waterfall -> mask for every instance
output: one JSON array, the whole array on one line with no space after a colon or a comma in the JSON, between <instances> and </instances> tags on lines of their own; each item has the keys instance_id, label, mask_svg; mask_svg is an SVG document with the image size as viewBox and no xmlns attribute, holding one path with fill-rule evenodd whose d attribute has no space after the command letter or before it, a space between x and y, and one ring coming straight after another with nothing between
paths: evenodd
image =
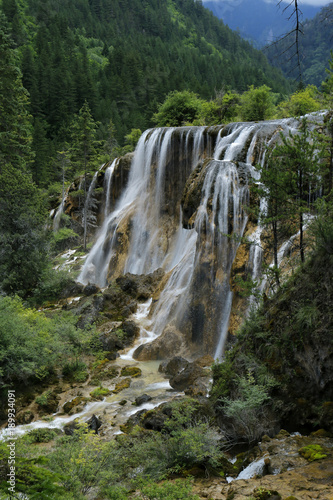
<instances>
[{"instance_id":1,"label":"waterfall","mask_svg":"<svg viewBox=\"0 0 333 500\"><path fill-rule=\"evenodd\" d=\"M160 128L148 130L141 136L133 157L127 186L110 213L110 188L117 159L105 173L105 196L104 221L78 279L81 283L93 282L104 288L111 279L124 273L147 274L161 267L167 274L158 298L144 309L153 340L171 325L183 335L188 345L204 345L203 352L213 353L217 358L222 356L233 304L233 293L230 287L232 265L248 224L247 207L249 203L249 178L261 182L255 165L264 163L266 147L278 141L280 133L296 133L299 122L296 118L255 123L233 123L225 126L199 127ZM262 228L258 225L249 236L250 248L247 266L254 281L260 277L262 255L261 242ZM187 188L190 193L185 222L184 195ZM260 204L260 210L263 214L266 209L263 199Z\"/></svg>"},{"instance_id":2,"label":"waterfall","mask_svg":"<svg viewBox=\"0 0 333 500\"><path fill-rule=\"evenodd\" d=\"M119 158L115 158L117 159L114 159L111 165L106 169L104 179L104 190L105 196L104 215L104 219L107 217L110 211L111 190L112 184L112 179L114 171L117 166L119 162Z\"/></svg>"},{"instance_id":3,"label":"waterfall","mask_svg":"<svg viewBox=\"0 0 333 500\"><path fill-rule=\"evenodd\" d=\"M107 283L107 278L110 261L116 257L116 248L119 243L116 233L126 225L131 217L132 230L125 262L122 272L129 272L137 274L152 272L163 264L167 256L169 247L175 236L170 228L170 219L165 212L169 212L179 218L180 200L175 207L165 195L174 195L171 189L173 178L172 168L179 162L183 162L186 171L178 172L184 185L188 176L203 150L203 126L196 130L189 127L183 127L180 132L180 137L174 138L175 128L162 128L146 131L139 140L132 163L127 187L114 209L105 219L97 240L89 255L78 279L82 283L94 282L103 288ZM172 144L178 138L179 150L177 159L172 149ZM190 156L185 149L191 138L195 146ZM169 179L166 187L166 178Z\"/></svg>"}]
</instances>

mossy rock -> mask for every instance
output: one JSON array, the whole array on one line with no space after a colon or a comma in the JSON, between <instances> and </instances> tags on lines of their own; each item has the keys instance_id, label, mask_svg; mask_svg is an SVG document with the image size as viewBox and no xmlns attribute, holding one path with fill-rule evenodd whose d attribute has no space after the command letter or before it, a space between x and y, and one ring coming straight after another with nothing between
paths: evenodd
<instances>
[{"instance_id":1,"label":"mossy rock","mask_svg":"<svg viewBox=\"0 0 333 500\"><path fill-rule=\"evenodd\" d=\"M40 410L44 413L54 413L57 411L60 398L56 392L49 389L45 391L40 395L36 397L35 401L38 405Z\"/></svg>"},{"instance_id":2,"label":"mossy rock","mask_svg":"<svg viewBox=\"0 0 333 500\"><path fill-rule=\"evenodd\" d=\"M140 368L133 366L126 366L122 368L121 372L121 376L128 376L133 378L138 377L142 375L142 371Z\"/></svg>"},{"instance_id":3,"label":"mossy rock","mask_svg":"<svg viewBox=\"0 0 333 500\"><path fill-rule=\"evenodd\" d=\"M131 383L131 379L130 378L126 378L117 383L115 387L112 391L113 393L117 394L123 390L128 388L129 387Z\"/></svg>"},{"instance_id":4,"label":"mossy rock","mask_svg":"<svg viewBox=\"0 0 333 500\"><path fill-rule=\"evenodd\" d=\"M311 436L315 437L324 438L330 438L332 434L324 429L320 429L311 433Z\"/></svg>"},{"instance_id":5,"label":"mossy rock","mask_svg":"<svg viewBox=\"0 0 333 500\"><path fill-rule=\"evenodd\" d=\"M102 360L95 362L92 367L93 374L93 378L99 378L103 380L104 380L108 378L114 378L118 376L119 374L119 367L114 365L110 365L110 360L106 358Z\"/></svg>"},{"instance_id":6,"label":"mossy rock","mask_svg":"<svg viewBox=\"0 0 333 500\"><path fill-rule=\"evenodd\" d=\"M281 499L281 496L277 491L273 490L268 490L264 488L260 487L257 487L253 492L253 497L257 500L267 500L271 498L274 498L274 500Z\"/></svg>"},{"instance_id":7,"label":"mossy rock","mask_svg":"<svg viewBox=\"0 0 333 500\"><path fill-rule=\"evenodd\" d=\"M76 407L82 403L84 403L90 400L90 399L91 398L78 396L70 401L66 402L63 406L63 410L65 413L69 413Z\"/></svg>"},{"instance_id":8,"label":"mossy rock","mask_svg":"<svg viewBox=\"0 0 333 500\"><path fill-rule=\"evenodd\" d=\"M100 387L97 388L90 392L90 396L94 399L99 400L103 400L103 398L107 396L111 393L109 389L105 388L100 386Z\"/></svg>"},{"instance_id":9,"label":"mossy rock","mask_svg":"<svg viewBox=\"0 0 333 500\"><path fill-rule=\"evenodd\" d=\"M299 450L299 454L304 458L310 462L326 458L327 456L324 452L322 446L315 444L311 445L310 445L303 447Z\"/></svg>"}]
</instances>

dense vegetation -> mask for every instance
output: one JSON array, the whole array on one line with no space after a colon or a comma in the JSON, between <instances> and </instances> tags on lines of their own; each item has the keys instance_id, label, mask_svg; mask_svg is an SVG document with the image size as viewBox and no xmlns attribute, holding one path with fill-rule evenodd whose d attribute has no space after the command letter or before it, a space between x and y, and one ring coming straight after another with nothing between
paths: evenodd
<instances>
[{"instance_id":1,"label":"dense vegetation","mask_svg":"<svg viewBox=\"0 0 333 500\"><path fill-rule=\"evenodd\" d=\"M198 3L191 0L176 0L143 2L139 1L81 0L59 2L2 0L2 7L18 52L23 84L30 94L29 110L33 118L33 133L32 148L35 154L31 167L35 182L43 186L60 179L61 170L56 160L56 152L65 149L65 143L71 141L70 129L73 119L87 100L93 119L99 123L98 138L106 141L110 133L110 119L114 127L115 138L122 143L126 134L133 128L144 130L152 124L151 117L157 106L169 91L189 89L206 99L214 96L214 91L226 86L243 92L250 85L268 84L275 92L287 93L290 88L278 70L272 68L263 54L254 49Z\"/></svg>"}]
</instances>

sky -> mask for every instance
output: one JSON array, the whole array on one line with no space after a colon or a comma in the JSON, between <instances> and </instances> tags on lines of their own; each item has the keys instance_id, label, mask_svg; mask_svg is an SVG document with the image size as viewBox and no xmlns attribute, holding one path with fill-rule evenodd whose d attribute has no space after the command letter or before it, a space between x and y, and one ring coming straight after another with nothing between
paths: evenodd
<instances>
[{"instance_id":1,"label":"sky","mask_svg":"<svg viewBox=\"0 0 333 500\"><path fill-rule=\"evenodd\" d=\"M331 0L299 0L299 5L301 8L302 4L305 4L320 7L327 5L333 1ZM278 0L264 0L270 3L274 3L272 2L278 3ZM211 0L209 1L214 1L218 3L225 1L223 0ZM291 0L282 0L286 3L290 3L293 1ZM232 0L226 0L231 4ZM203 0L204 3L209 0Z\"/></svg>"}]
</instances>

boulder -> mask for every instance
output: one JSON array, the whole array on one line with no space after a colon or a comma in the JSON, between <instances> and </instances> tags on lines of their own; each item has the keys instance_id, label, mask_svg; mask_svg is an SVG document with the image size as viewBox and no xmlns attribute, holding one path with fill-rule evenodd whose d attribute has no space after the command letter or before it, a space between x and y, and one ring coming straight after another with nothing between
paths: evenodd
<instances>
[{"instance_id":1,"label":"boulder","mask_svg":"<svg viewBox=\"0 0 333 500\"><path fill-rule=\"evenodd\" d=\"M131 383L131 379L130 378L126 378L117 383L115 387L112 391L113 393L117 394L123 390L128 388L129 387Z\"/></svg>"},{"instance_id":2,"label":"boulder","mask_svg":"<svg viewBox=\"0 0 333 500\"><path fill-rule=\"evenodd\" d=\"M94 431L96 435L97 433L98 435L98 429L101 427L102 423L100 419L94 414L93 414L91 418L87 421L88 427L90 429Z\"/></svg>"},{"instance_id":3,"label":"boulder","mask_svg":"<svg viewBox=\"0 0 333 500\"><path fill-rule=\"evenodd\" d=\"M135 398L135 402L137 406L141 406L140 405L152 400L152 397L146 394L144 394Z\"/></svg>"},{"instance_id":4,"label":"boulder","mask_svg":"<svg viewBox=\"0 0 333 500\"><path fill-rule=\"evenodd\" d=\"M170 383L171 387L179 391L183 391L193 385L196 380L197 379L206 375L204 369L195 363L189 363L187 367L186 367L179 373L174 376L170 379Z\"/></svg>"},{"instance_id":5,"label":"boulder","mask_svg":"<svg viewBox=\"0 0 333 500\"><path fill-rule=\"evenodd\" d=\"M172 358L173 359L163 361L159 366L159 372L164 373L169 376L174 376L176 375L186 367L189 363L186 359L180 356L176 356Z\"/></svg>"},{"instance_id":6,"label":"boulder","mask_svg":"<svg viewBox=\"0 0 333 500\"><path fill-rule=\"evenodd\" d=\"M99 286L98 288L95 284L91 284L89 283L84 287L83 292L83 294L86 296L94 295L98 293L100 291Z\"/></svg>"},{"instance_id":7,"label":"boulder","mask_svg":"<svg viewBox=\"0 0 333 500\"><path fill-rule=\"evenodd\" d=\"M83 293L84 285L73 280L70 280L70 281L66 287L62 290L61 294L61 298L67 298L76 296L80 296Z\"/></svg>"},{"instance_id":8,"label":"boulder","mask_svg":"<svg viewBox=\"0 0 333 500\"><path fill-rule=\"evenodd\" d=\"M134 358L141 361L156 360L160 360L164 359L169 358L175 354L175 352L179 352L183 345L183 338L181 333L175 329L167 327L160 336L150 343L144 344L138 347L135 351L133 355Z\"/></svg>"},{"instance_id":9,"label":"boulder","mask_svg":"<svg viewBox=\"0 0 333 500\"><path fill-rule=\"evenodd\" d=\"M161 269L157 269L152 273L145 275L137 275L129 273L119 277L116 280L117 285L120 287L122 291L131 296L135 299L139 301L146 301L151 297L164 275L164 271Z\"/></svg>"},{"instance_id":10,"label":"boulder","mask_svg":"<svg viewBox=\"0 0 333 500\"><path fill-rule=\"evenodd\" d=\"M142 371L139 367L133 366L126 366L121 369L121 376L128 376L134 378L138 377L142 375Z\"/></svg>"}]
</instances>

